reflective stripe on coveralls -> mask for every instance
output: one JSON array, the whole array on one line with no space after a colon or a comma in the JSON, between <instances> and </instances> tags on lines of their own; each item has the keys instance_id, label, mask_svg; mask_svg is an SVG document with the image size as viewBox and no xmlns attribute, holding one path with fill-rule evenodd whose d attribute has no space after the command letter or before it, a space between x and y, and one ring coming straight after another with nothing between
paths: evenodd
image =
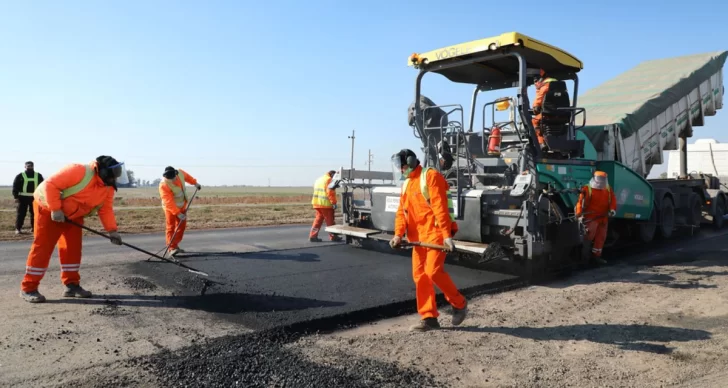
<instances>
[{"instance_id":1,"label":"reflective stripe on coveralls","mask_svg":"<svg viewBox=\"0 0 728 388\"><path fill-rule=\"evenodd\" d=\"M430 170L435 170L432 167L422 168L420 179L420 189L424 197L429 205L430 201L429 190L426 184L426 173ZM452 195L448 190L448 199L447 201L448 205L448 209L451 220L455 221L455 216L453 203L452 199ZM409 181L409 177L404 181L401 192L404 193Z\"/></svg>"},{"instance_id":2,"label":"reflective stripe on coveralls","mask_svg":"<svg viewBox=\"0 0 728 388\"><path fill-rule=\"evenodd\" d=\"M315 207L332 207L333 205L328 197L327 192L328 184L332 178L327 174L317 179L314 184L314 189L311 204Z\"/></svg>"},{"instance_id":3,"label":"reflective stripe on coveralls","mask_svg":"<svg viewBox=\"0 0 728 388\"><path fill-rule=\"evenodd\" d=\"M436 200L432 203L424 200L424 194L420 196L422 184L409 186L409 177L403 185L400 201L395 218L395 235L400 236L407 235L408 240L424 242L441 245L443 241L450 233L450 226L441 224L446 224L448 219L444 204ZM454 283L444 267L446 253L440 250L416 246L412 249L412 274L416 290L416 301L418 313L421 318L437 318L439 314L436 303L434 286L436 285L443 293L447 302L457 309L465 308L467 302ZM427 186L427 175L422 167L418 166L410 175L412 179L424 181L424 185L429 190ZM438 173L434 178L432 183L438 192L446 191L447 184L442 175ZM423 170L418 173L417 168Z\"/></svg>"},{"instance_id":4,"label":"reflective stripe on coveralls","mask_svg":"<svg viewBox=\"0 0 728 388\"><path fill-rule=\"evenodd\" d=\"M173 184L174 179L164 179L167 185L173 193L175 199L175 203L178 208L182 208L187 200L185 185L185 177L183 171L178 170L178 176L181 182L181 188Z\"/></svg>"},{"instance_id":5,"label":"reflective stripe on coveralls","mask_svg":"<svg viewBox=\"0 0 728 388\"><path fill-rule=\"evenodd\" d=\"M84 165L85 171L83 178L80 182L66 189L61 190L61 199L66 199L80 192L88 186L95 174L93 167L87 164L88 165ZM48 206L46 195L45 185L47 181L45 181L38 186L34 194L35 199L43 205ZM87 215L95 215L102 206L101 204L92 209L92 211Z\"/></svg>"},{"instance_id":6,"label":"reflective stripe on coveralls","mask_svg":"<svg viewBox=\"0 0 728 388\"><path fill-rule=\"evenodd\" d=\"M30 182L34 182L34 185L37 190L38 184L38 173L34 172L33 178L29 178L26 173L27 172L22 172L23 182L24 180L22 191L18 194L21 196L33 196L33 193L28 192L28 183Z\"/></svg>"}]
</instances>

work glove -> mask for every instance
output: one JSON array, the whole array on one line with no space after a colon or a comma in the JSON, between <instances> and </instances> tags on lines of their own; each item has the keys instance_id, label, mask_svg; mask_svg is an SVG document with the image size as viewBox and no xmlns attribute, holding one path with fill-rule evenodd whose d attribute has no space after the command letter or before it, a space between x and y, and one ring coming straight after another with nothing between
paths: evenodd
<instances>
[{"instance_id":1,"label":"work glove","mask_svg":"<svg viewBox=\"0 0 728 388\"><path fill-rule=\"evenodd\" d=\"M452 238L446 238L444 241L444 245L446 249L446 251L451 252L452 252L455 250L455 246L453 241Z\"/></svg>"},{"instance_id":2,"label":"work glove","mask_svg":"<svg viewBox=\"0 0 728 388\"><path fill-rule=\"evenodd\" d=\"M333 210L337 210L338 207L337 204L333 204L332 206Z\"/></svg>"},{"instance_id":3,"label":"work glove","mask_svg":"<svg viewBox=\"0 0 728 388\"><path fill-rule=\"evenodd\" d=\"M109 236L112 244L119 245L123 244L122 243L122 239L121 236L118 232L114 231L109 233Z\"/></svg>"},{"instance_id":4,"label":"work glove","mask_svg":"<svg viewBox=\"0 0 728 388\"><path fill-rule=\"evenodd\" d=\"M51 212L51 219L56 222L64 222L65 220L65 216L62 210L56 210Z\"/></svg>"},{"instance_id":5,"label":"work glove","mask_svg":"<svg viewBox=\"0 0 728 388\"><path fill-rule=\"evenodd\" d=\"M609 212L609 216L614 217L616 214L616 210L610 210Z\"/></svg>"},{"instance_id":6,"label":"work glove","mask_svg":"<svg viewBox=\"0 0 728 388\"><path fill-rule=\"evenodd\" d=\"M399 236L394 236L390 241L389 243L390 247L394 249L395 248L400 245L401 241L401 237Z\"/></svg>"},{"instance_id":7,"label":"work glove","mask_svg":"<svg viewBox=\"0 0 728 388\"><path fill-rule=\"evenodd\" d=\"M180 213L176 216L182 221L184 221L186 219L186 215L184 213Z\"/></svg>"},{"instance_id":8,"label":"work glove","mask_svg":"<svg viewBox=\"0 0 728 388\"><path fill-rule=\"evenodd\" d=\"M199 183L195 185L195 186L198 191L201 190L201 186Z\"/></svg>"}]
</instances>

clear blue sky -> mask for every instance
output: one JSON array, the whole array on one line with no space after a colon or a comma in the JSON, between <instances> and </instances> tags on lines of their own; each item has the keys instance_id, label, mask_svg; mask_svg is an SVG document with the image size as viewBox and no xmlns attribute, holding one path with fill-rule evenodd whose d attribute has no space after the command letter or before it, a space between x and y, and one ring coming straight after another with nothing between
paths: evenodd
<instances>
[{"instance_id":1,"label":"clear blue sky","mask_svg":"<svg viewBox=\"0 0 728 388\"><path fill-rule=\"evenodd\" d=\"M0 184L10 184L26 160L32 159L39 171L47 176L69 162L85 162L105 153L122 160L143 180L160 177L166 164L186 169L204 185L237 184L309 185L326 170L350 165L350 130L356 129L355 167L365 169L368 149L374 154L373 169L390 169L389 156L405 146L419 151L419 143L406 123L407 108L413 100L416 71L405 65L410 54L511 31L519 31L558 46L584 60L580 89L584 92L645 60L728 49L727 5L726 1L683 2L671 7L660 1L614 1L591 7L586 1L561 1L550 11L544 2L458 1L449 6L444 1L280 1L258 2L234 1L67 1L3 1L0 6L0 123L3 145L0 155ZM471 88L448 84L431 75L426 78L424 93L440 104L460 103L468 107ZM726 107L695 132L695 137L712 137L728 143L728 112Z\"/></svg>"}]
</instances>

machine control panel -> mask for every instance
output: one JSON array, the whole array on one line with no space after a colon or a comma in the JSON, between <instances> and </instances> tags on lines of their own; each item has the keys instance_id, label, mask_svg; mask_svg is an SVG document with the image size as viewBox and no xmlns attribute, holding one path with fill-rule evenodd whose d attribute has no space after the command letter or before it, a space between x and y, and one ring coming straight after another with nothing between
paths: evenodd
<instances>
[{"instance_id":1,"label":"machine control panel","mask_svg":"<svg viewBox=\"0 0 728 388\"><path fill-rule=\"evenodd\" d=\"M525 192L529 189L532 183L533 179L533 175L529 173L519 175L515 178L513 187L509 194L513 197L518 197L523 196Z\"/></svg>"}]
</instances>

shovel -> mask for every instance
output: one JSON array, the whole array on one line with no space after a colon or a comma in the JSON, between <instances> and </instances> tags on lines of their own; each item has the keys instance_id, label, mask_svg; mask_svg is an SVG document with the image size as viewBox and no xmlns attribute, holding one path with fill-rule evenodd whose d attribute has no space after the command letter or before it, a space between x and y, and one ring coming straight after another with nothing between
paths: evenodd
<instances>
[{"instance_id":1,"label":"shovel","mask_svg":"<svg viewBox=\"0 0 728 388\"><path fill-rule=\"evenodd\" d=\"M189 272L206 277L210 275L206 273L188 266L182 263L171 260L152 253L127 243L123 242L121 244L138 251L171 263L175 264L188 270ZM95 230L67 219L66 218L66 222L79 227L83 229L111 240L110 236ZM213 283L224 284L220 282L207 280Z\"/></svg>"}]
</instances>

